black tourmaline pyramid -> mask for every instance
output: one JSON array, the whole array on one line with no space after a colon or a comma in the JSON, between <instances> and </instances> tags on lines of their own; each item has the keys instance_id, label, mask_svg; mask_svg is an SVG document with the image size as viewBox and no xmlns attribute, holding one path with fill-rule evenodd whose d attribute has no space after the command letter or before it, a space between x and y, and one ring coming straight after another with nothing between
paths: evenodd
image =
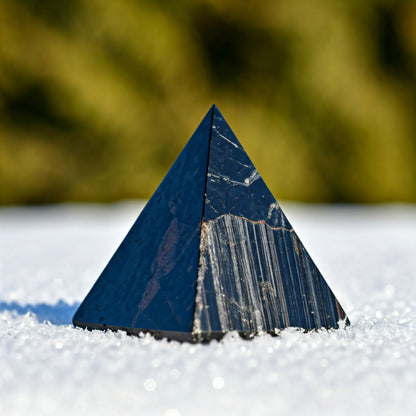
<instances>
[{"instance_id":1,"label":"black tourmaline pyramid","mask_svg":"<svg viewBox=\"0 0 416 416\"><path fill-rule=\"evenodd\" d=\"M74 316L74 325L91 329L120 329L132 334L150 332L156 336L183 341L201 341L220 338L229 331L237 331L244 336L262 332L272 333L287 327L299 327L307 330L318 328L337 328L340 322L348 324L348 318L304 247L278 204L216 106L213 105L140 215Z\"/></svg>"}]
</instances>

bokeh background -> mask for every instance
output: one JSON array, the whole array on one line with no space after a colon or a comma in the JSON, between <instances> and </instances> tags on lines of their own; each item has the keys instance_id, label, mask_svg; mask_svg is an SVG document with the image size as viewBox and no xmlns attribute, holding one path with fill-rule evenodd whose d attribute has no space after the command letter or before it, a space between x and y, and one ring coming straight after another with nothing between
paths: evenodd
<instances>
[{"instance_id":1,"label":"bokeh background","mask_svg":"<svg viewBox=\"0 0 416 416\"><path fill-rule=\"evenodd\" d=\"M380 0L304 0L284 1L180 0L172 1L120 0L116 1L96 0L0 0L0 204L39 204L66 201L111 201L129 198L149 198L211 105L216 103L277 198L315 202L416 202L416 2Z\"/></svg>"}]
</instances>

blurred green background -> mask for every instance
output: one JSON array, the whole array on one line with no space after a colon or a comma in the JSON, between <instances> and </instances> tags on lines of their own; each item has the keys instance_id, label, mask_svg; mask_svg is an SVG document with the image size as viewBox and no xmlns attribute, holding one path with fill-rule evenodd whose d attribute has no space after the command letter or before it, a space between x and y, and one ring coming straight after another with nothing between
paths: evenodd
<instances>
[{"instance_id":1,"label":"blurred green background","mask_svg":"<svg viewBox=\"0 0 416 416\"><path fill-rule=\"evenodd\" d=\"M44 0L0 0L0 204L37 204L64 201L110 201L128 198L149 198L211 105L216 103L277 199L338 202L416 201L416 1L358 0L231 1L187 0L168 1Z\"/></svg>"}]
</instances>

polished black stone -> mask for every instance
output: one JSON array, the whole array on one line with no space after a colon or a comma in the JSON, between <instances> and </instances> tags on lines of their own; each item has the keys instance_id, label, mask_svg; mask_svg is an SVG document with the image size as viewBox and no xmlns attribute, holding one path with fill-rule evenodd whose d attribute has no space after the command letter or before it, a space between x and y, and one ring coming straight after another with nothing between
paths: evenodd
<instances>
[{"instance_id":1,"label":"polished black stone","mask_svg":"<svg viewBox=\"0 0 416 416\"><path fill-rule=\"evenodd\" d=\"M147 204L74 316L74 324L90 328L124 328L129 330L142 329L185 332L191 333L193 321L200 238L200 227L203 210L206 171L212 115L210 110L152 197Z\"/></svg>"},{"instance_id":2,"label":"polished black stone","mask_svg":"<svg viewBox=\"0 0 416 416\"><path fill-rule=\"evenodd\" d=\"M158 336L185 341L200 341L220 338L227 332L234 330L245 336L263 331L272 332L289 326L307 329L338 327L340 321L349 324L346 315L294 231L283 212L216 106L213 106L208 113L148 203L74 316L74 325L94 329L123 329L133 334L148 331Z\"/></svg>"}]
</instances>

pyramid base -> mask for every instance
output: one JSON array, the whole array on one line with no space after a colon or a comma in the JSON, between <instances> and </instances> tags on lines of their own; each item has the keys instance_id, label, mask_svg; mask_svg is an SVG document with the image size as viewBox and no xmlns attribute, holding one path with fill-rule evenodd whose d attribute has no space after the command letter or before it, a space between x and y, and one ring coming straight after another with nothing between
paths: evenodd
<instances>
[{"instance_id":1,"label":"pyramid base","mask_svg":"<svg viewBox=\"0 0 416 416\"><path fill-rule=\"evenodd\" d=\"M73 324L84 329L93 330L108 330L116 332L117 331L121 331L125 332L129 335L141 337L146 334L150 334L157 340L167 339L169 341L174 341L192 343L207 343L213 340L220 340L227 334L224 332L215 332L198 334L187 332L157 330L138 328L131 328L116 326L101 325L74 321ZM239 332L238 334L245 339L250 339L257 334L245 332Z\"/></svg>"},{"instance_id":2,"label":"pyramid base","mask_svg":"<svg viewBox=\"0 0 416 416\"><path fill-rule=\"evenodd\" d=\"M91 330L100 330L104 331L109 330L114 332L119 331L125 332L129 335L141 337L146 334L150 334L157 340L167 339L169 341L174 341L192 343L208 343L213 340L219 341L231 332L214 332L197 334L197 333L184 332L174 331L154 330L138 328L131 328L115 326L111 326L80 322L74 321L73 324L81 328ZM233 333L238 334L243 339L250 340L261 333L257 332L237 331L233 331ZM327 330L332 329L336 329L350 325L348 318L335 327L323 328ZM267 334L273 336L278 336L283 329L277 329L270 331L264 331L260 334ZM316 331L319 329L306 329L293 327L293 329L304 332Z\"/></svg>"}]
</instances>

